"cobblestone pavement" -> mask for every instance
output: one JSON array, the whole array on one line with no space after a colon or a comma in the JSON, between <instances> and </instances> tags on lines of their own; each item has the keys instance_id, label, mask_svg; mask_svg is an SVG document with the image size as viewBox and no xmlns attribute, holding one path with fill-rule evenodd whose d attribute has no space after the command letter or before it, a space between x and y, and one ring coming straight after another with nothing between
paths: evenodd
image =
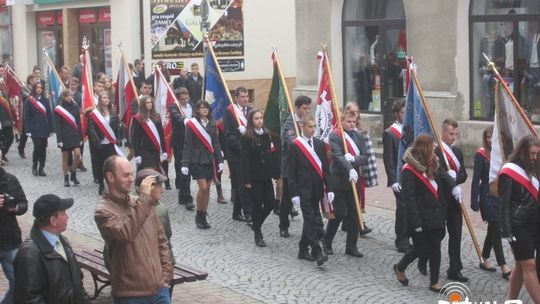
<instances>
[{"instance_id":1,"label":"cobblestone pavement","mask_svg":"<svg viewBox=\"0 0 540 304\"><path fill-rule=\"evenodd\" d=\"M279 238L278 217L271 214L263 226L267 248L255 247L252 231L244 224L231 220L232 204L218 205L214 189L210 197L209 220L213 229L199 231L194 224L194 214L176 203L176 190L165 192L163 201L168 207L172 222L174 253L177 261L208 271L209 275L207 281L183 284L175 288L174 302L197 303L430 303L437 303L438 295L428 290L429 278L423 276L417 271L415 262L406 272L411 284L407 288L400 285L393 274L392 267L403 256L393 248L394 228L393 224L394 200L392 193L385 187L386 182L382 161L378 160L380 186L367 190L368 211L366 218L367 224L375 230L366 237L359 239L358 248L366 256L358 259L344 255L345 233L340 231L334 241L334 254L323 267L318 267L313 263L297 259L298 246L302 225L302 218L295 218L291 223L291 239ZM8 155L10 162L5 168L19 178L31 203L40 195L49 192L64 197L75 197L75 206L69 211L70 219L69 230L72 241L81 247L99 247L101 240L93 219L94 208L98 200L97 185L92 183L92 175L90 171L78 174L81 186L64 188L60 164L60 154L54 146L56 140L51 137L46 169L47 177L32 177L30 158L20 159L14 148ZM507 288L507 281L503 280L499 269L494 274L478 269L478 260L465 226L462 253L464 268L463 273L472 280L467 285L471 292L471 301L503 301ZM485 234L485 226L478 215L469 209L470 183L463 185L468 210L481 244ZM446 285L447 251L445 238L444 243L440 282ZM225 171L223 182L225 198L230 198L230 185ZM507 263L513 265L513 256L505 243ZM111 302L107 290L97 303ZM3 275L0 279L0 295L6 289L6 283ZM31 217L27 215L21 219L23 226L30 226ZM30 141L26 149L27 156L31 157L32 145ZM85 149L85 164L89 167L88 149ZM524 286L521 297L526 304L529 300L524 293ZM192 189L195 195L196 186L193 181ZM170 177L174 180L174 172Z\"/></svg>"}]
</instances>

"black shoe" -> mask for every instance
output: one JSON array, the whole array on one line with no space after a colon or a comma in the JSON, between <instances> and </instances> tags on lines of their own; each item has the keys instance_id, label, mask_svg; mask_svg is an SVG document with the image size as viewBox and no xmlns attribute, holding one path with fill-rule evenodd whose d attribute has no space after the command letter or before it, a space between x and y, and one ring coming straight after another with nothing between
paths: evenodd
<instances>
[{"instance_id":1,"label":"black shoe","mask_svg":"<svg viewBox=\"0 0 540 304\"><path fill-rule=\"evenodd\" d=\"M38 174L36 167L33 167L32 170L32 174L35 176L39 175Z\"/></svg>"},{"instance_id":2,"label":"black shoe","mask_svg":"<svg viewBox=\"0 0 540 304\"><path fill-rule=\"evenodd\" d=\"M311 255L307 249L305 250L300 250L298 254L298 258L313 262L315 260L312 255Z\"/></svg>"},{"instance_id":3,"label":"black shoe","mask_svg":"<svg viewBox=\"0 0 540 304\"><path fill-rule=\"evenodd\" d=\"M291 237L290 236L290 235L287 229L280 229L280 237L287 238Z\"/></svg>"},{"instance_id":4,"label":"black shoe","mask_svg":"<svg viewBox=\"0 0 540 304\"><path fill-rule=\"evenodd\" d=\"M292 218L299 216L299 213L294 206L291 209L291 214L290 214Z\"/></svg>"},{"instance_id":5,"label":"black shoe","mask_svg":"<svg viewBox=\"0 0 540 304\"><path fill-rule=\"evenodd\" d=\"M509 280L509 278L511 274L512 271L509 271L505 273L502 273L502 278L506 280Z\"/></svg>"},{"instance_id":6,"label":"black shoe","mask_svg":"<svg viewBox=\"0 0 540 304\"><path fill-rule=\"evenodd\" d=\"M44 168L40 168L38 172L38 175L41 176L47 176L43 169Z\"/></svg>"},{"instance_id":7,"label":"black shoe","mask_svg":"<svg viewBox=\"0 0 540 304\"><path fill-rule=\"evenodd\" d=\"M245 222L246 220L244 216L240 214L236 215L234 215L233 214L232 219L236 221Z\"/></svg>"},{"instance_id":8,"label":"black shoe","mask_svg":"<svg viewBox=\"0 0 540 304\"><path fill-rule=\"evenodd\" d=\"M192 211L194 209L195 205L191 202L187 202L186 204L185 202L185 208L190 211Z\"/></svg>"},{"instance_id":9,"label":"black shoe","mask_svg":"<svg viewBox=\"0 0 540 304\"><path fill-rule=\"evenodd\" d=\"M312 256L315 260L317 264L317 266L321 266L328 260L328 256L325 254L324 253L320 247L319 247L312 250Z\"/></svg>"},{"instance_id":10,"label":"black shoe","mask_svg":"<svg viewBox=\"0 0 540 304\"><path fill-rule=\"evenodd\" d=\"M367 226L364 222L364 229L361 229L359 230L360 236L364 236L370 233L371 231L372 233L372 229L368 227Z\"/></svg>"},{"instance_id":11,"label":"black shoe","mask_svg":"<svg viewBox=\"0 0 540 304\"><path fill-rule=\"evenodd\" d=\"M418 261L418 268L419 272L423 275L427 275L427 261L422 261L420 258Z\"/></svg>"},{"instance_id":12,"label":"black shoe","mask_svg":"<svg viewBox=\"0 0 540 304\"><path fill-rule=\"evenodd\" d=\"M18 155L19 154L21 158L26 158L24 151L20 151L19 149Z\"/></svg>"},{"instance_id":13,"label":"black shoe","mask_svg":"<svg viewBox=\"0 0 540 304\"><path fill-rule=\"evenodd\" d=\"M64 178L64 186L66 187L70 187L69 179L69 175L65 175Z\"/></svg>"},{"instance_id":14,"label":"black shoe","mask_svg":"<svg viewBox=\"0 0 540 304\"><path fill-rule=\"evenodd\" d=\"M365 255L361 253L355 248L349 248L345 250L345 254L348 255L355 257L359 257L360 258L364 256Z\"/></svg>"},{"instance_id":15,"label":"black shoe","mask_svg":"<svg viewBox=\"0 0 540 304\"><path fill-rule=\"evenodd\" d=\"M449 280L457 281L466 283L466 282L470 281L468 280L470 279L462 275L460 271L455 271L457 272L451 272L447 273L447 276Z\"/></svg>"},{"instance_id":16,"label":"black shoe","mask_svg":"<svg viewBox=\"0 0 540 304\"><path fill-rule=\"evenodd\" d=\"M82 172L86 172L87 170L87 168L83 165L82 161L78 166L78 169Z\"/></svg>"},{"instance_id":17,"label":"black shoe","mask_svg":"<svg viewBox=\"0 0 540 304\"><path fill-rule=\"evenodd\" d=\"M334 254L333 249L330 243L323 241L323 247L322 245L323 250L326 255L332 255Z\"/></svg>"},{"instance_id":18,"label":"black shoe","mask_svg":"<svg viewBox=\"0 0 540 304\"><path fill-rule=\"evenodd\" d=\"M196 214L195 221L197 228L201 229L205 229L202 220L203 212L201 211L197 211Z\"/></svg>"},{"instance_id":19,"label":"black shoe","mask_svg":"<svg viewBox=\"0 0 540 304\"><path fill-rule=\"evenodd\" d=\"M81 182L77 179L76 175L76 171L72 171L71 173L71 177L70 179L75 185L79 185L80 183Z\"/></svg>"},{"instance_id":20,"label":"black shoe","mask_svg":"<svg viewBox=\"0 0 540 304\"><path fill-rule=\"evenodd\" d=\"M262 234L260 235L255 235L255 244L259 247L266 247L266 245L263 238Z\"/></svg>"},{"instance_id":21,"label":"black shoe","mask_svg":"<svg viewBox=\"0 0 540 304\"><path fill-rule=\"evenodd\" d=\"M404 274L404 276L405 278L400 279L398 273L402 272L397 269L397 264L394 264L393 267L393 269L397 279L402 285L407 286L408 286L409 282L409 281Z\"/></svg>"},{"instance_id":22,"label":"black shoe","mask_svg":"<svg viewBox=\"0 0 540 304\"><path fill-rule=\"evenodd\" d=\"M211 228L211 227L207 220L207 212L203 212L202 216L201 220L202 218L202 224L204 229L208 229Z\"/></svg>"}]
</instances>

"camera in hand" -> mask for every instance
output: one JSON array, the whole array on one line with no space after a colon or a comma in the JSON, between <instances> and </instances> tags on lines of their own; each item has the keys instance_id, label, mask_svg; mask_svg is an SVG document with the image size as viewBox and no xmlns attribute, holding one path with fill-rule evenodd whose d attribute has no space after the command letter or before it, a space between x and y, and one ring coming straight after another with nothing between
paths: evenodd
<instances>
[{"instance_id":1,"label":"camera in hand","mask_svg":"<svg viewBox=\"0 0 540 304\"><path fill-rule=\"evenodd\" d=\"M17 203L15 198L9 194L8 193L4 193L4 207L9 208L15 208L17 207Z\"/></svg>"}]
</instances>

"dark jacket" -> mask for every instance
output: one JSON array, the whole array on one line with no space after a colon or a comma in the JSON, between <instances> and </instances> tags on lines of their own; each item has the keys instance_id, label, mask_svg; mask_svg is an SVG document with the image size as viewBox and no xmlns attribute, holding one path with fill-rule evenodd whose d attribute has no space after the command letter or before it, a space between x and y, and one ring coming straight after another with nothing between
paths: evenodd
<instances>
[{"instance_id":1,"label":"dark jacket","mask_svg":"<svg viewBox=\"0 0 540 304\"><path fill-rule=\"evenodd\" d=\"M490 195L489 180L490 160L483 157L481 153L477 152L474 159L474 165L472 182L471 187L471 208L475 211L479 210L483 221L488 221L490 222L499 221L499 217L500 201L494 196Z\"/></svg>"},{"instance_id":2,"label":"dark jacket","mask_svg":"<svg viewBox=\"0 0 540 304\"><path fill-rule=\"evenodd\" d=\"M12 107L10 103L8 98L1 95L1 92L0 94L0 98L4 100L0 100L1 105L0 106L0 121L1 125L0 128L9 127L13 126L13 120L11 108Z\"/></svg>"},{"instance_id":3,"label":"dark jacket","mask_svg":"<svg viewBox=\"0 0 540 304\"><path fill-rule=\"evenodd\" d=\"M385 169L387 176L387 186L390 186L398 182L397 175L398 159L398 152L400 139L388 128L383 132L382 138L383 144L383 161Z\"/></svg>"},{"instance_id":4,"label":"dark jacket","mask_svg":"<svg viewBox=\"0 0 540 304\"><path fill-rule=\"evenodd\" d=\"M214 163L214 158L219 163L223 163L223 158L218 138L217 129L214 121L210 120L205 128L208 134L210 135L214 152L214 156L210 153L199 139L193 132L190 127L186 127L186 134L182 162L182 166L187 167L192 164L201 164L205 165ZM196 118L199 122L201 121L197 118Z\"/></svg>"},{"instance_id":5,"label":"dark jacket","mask_svg":"<svg viewBox=\"0 0 540 304\"><path fill-rule=\"evenodd\" d=\"M82 142L81 125L79 108L75 102L67 102L63 101L57 106L64 108L68 112L76 119L77 130L73 125L67 121L62 117L55 111L55 115L57 142L62 144L61 148L65 149L74 148L80 147Z\"/></svg>"},{"instance_id":6,"label":"dark jacket","mask_svg":"<svg viewBox=\"0 0 540 304\"><path fill-rule=\"evenodd\" d=\"M67 261L60 255L54 249L37 226L33 225L30 233L30 237L23 242L18 251L14 260L15 276L15 288L14 295L15 303L37 303L60 304L69 304L90 303L87 299L86 293L83 287L81 271L78 266L72 249L68 241L62 235L60 238L67 257Z\"/></svg>"},{"instance_id":7,"label":"dark jacket","mask_svg":"<svg viewBox=\"0 0 540 304\"><path fill-rule=\"evenodd\" d=\"M25 194L18 180L14 175L7 173L4 169L0 167L0 193L4 195L9 194L9 196L14 198L13 202L8 202L4 198L4 207L0 208L0 251L11 250L19 247L22 241L20 228L16 217L27 212L28 203ZM17 207L17 211L13 212L8 211L8 208L14 208ZM12 206L11 203L17 204Z\"/></svg>"},{"instance_id":8,"label":"dark jacket","mask_svg":"<svg viewBox=\"0 0 540 304\"><path fill-rule=\"evenodd\" d=\"M240 138L241 148L241 160L242 158L241 167L242 171L241 174L242 184L250 184L254 181L264 181L271 180L272 176L273 159L272 150L272 144L270 136L267 132L260 135L255 134L259 141L257 144L245 134Z\"/></svg>"},{"instance_id":9,"label":"dark jacket","mask_svg":"<svg viewBox=\"0 0 540 304\"><path fill-rule=\"evenodd\" d=\"M160 155L165 152L165 145L162 125L160 121L153 121L155 125L158 132L161 147L161 151L158 152L153 142L142 126L140 121L134 115L134 118L131 127L133 131L133 135L131 143L136 156L141 156L143 150L151 153L155 153L156 155Z\"/></svg>"},{"instance_id":10,"label":"dark jacket","mask_svg":"<svg viewBox=\"0 0 540 304\"><path fill-rule=\"evenodd\" d=\"M241 162L240 142L240 138L241 134L238 130L238 124L235 117L229 108L234 104L231 105L225 109L223 114L224 132L226 143L226 153L228 162ZM252 108L249 106L247 106L247 114Z\"/></svg>"},{"instance_id":11,"label":"dark jacket","mask_svg":"<svg viewBox=\"0 0 540 304\"><path fill-rule=\"evenodd\" d=\"M51 110L49 100L45 97L42 96L38 97L34 97L38 103L39 101L46 109L46 115L43 115L41 111L35 108L30 102L28 98L25 100L23 108L23 122L26 133L31 133L31 137L44 138L48 138L51 132L54 132L53 122Z\"/></svg>"},{"instance_id":12,"label":"dark jacket","mask_svg":"<svg viewBox=\"0 0 540 304\"><path fill-rule=\"evenodd\" d=\"M500 196L499 199L501 204L500 211L501 236L503 238L512 236L512 227L521 226L532 226L538 223L539 210L538 203L527 189L507 175L505 174L500 174L498 178L498 188ZM516 165L522 167L522 164L516 162Z\"/></svg>"},{"instance_id":13,"label":"dark jacket","mask_svg":"<svg viewBox=\"0 0 540 304\"><path fill-rule=\"evenodd\" d=\"M176 150L183 150L184 146L185 139L186 127L184 122L185 118L181 113L179 108L176 103L172 103L169 107L169 113L172 124L172 128L171 147Z\"/></svg>"},{"instance_id":14,"label":"dark jacket","mask_svg":"<svg viewBox=\"0 0 540 304\"><path fill-rule=\"evenodd\" d=\"M299 148L293 143L290 144L288 155L288 173L287 180L289 188L289 193L291 198L296 196L300 197L301 202L309 202L322 199L325 186L328 193L333 191L332 181L329 172L328 160L326 152L326 148L324 142L316 138L313 138L313 147L322 164L323 180L322 180L317 172Z\"/></svg>"},{"instance_id":15,"label":"dark jacket","mask_svg":"<svg viewBox=\"0 0 540 304\"><path fill-rule=\"evenodd\" d=\"M345 160L343 141L340 133L335 130L329 135L329 140L331 155L330 171L332 175L332 182L334 189L345 191L351 189L351 183L349 180L349 172L351 169L355 169L360 177L362 174L362 170L358 170L360 166L368 162L367 149L364 141L360 140L358 133L355 131L348 133L355 143L360 151L360 155L355 156L355 162L351 163Z\"/></svg>"},{"instance_id":16,"label":"dark jacket","mask_svg":"<svg viewBox=\"0 0 540 304\"><path fill-rule=\"evenodd\" d=\"M88 118L88 135L90 140L97 148L101 147L101 142L105 137L104 133L101 130L96 124L92 118ZM121 143L123 133L122 130L122 125L119 117L115 114L110 113L109 125L113 131L116 137L117 143Z\"/></svg>"},{"instance_id":17,"label":"dark jacket","mask_svg":"<svg viewBox=\"0 0 540 304\"><path fill-rule=\"evenodd\" d=\"M461 184L465 182L467 178L467 174L464 163L463 158L463 154L459 148L452 146L451 148L456 157L461 165L459 170L456 174L456 180L451 179L451 183L446 183L442 185L442 190L443 192L442 199L446 200L447 208L456 210L460 209L460 204L456 201L451 193L454 187ZM437 156L439 159L439 167L446 171L451 170L447 166L439 148L435 150Z\"/></svg>"},{"instance_id":18,"label":"dark jacket","mask_svg":"<svg viewBox=\"0 0 540 304\"><path fill-rule=\"evenodd\" d=\"M443 187L448 186L453 180L445 171L439 168L434 180L438 186L437 190L438 196L435 196L424 183L410 170L402 170L401 175L401 182L402 192L401 190L402 203L406 206L407 214L407 222L409 230L411 231L419 227L426 231L444 228L446 219L446 209L445 200L441 199L444 194ZM410 149L405 152L404 158L405 162L416 169L419 173L424 173L426 168L418 162L410 152Z\"/></svg>"},{"instance_id":19,"label":"dark jacket","mask_svg":"<svg viewBox=\"0 0 540 304\"><path fill-rule=\"evenodd\" d=\"M188 73L186 81L186 88L188 89L190 97L195 103L201 99L202 93L202 88L204 83L204 79L202 75L200 73L199 75L197 79L198 80L195 80L192 74Z\"/></svg>"}]
</instances>

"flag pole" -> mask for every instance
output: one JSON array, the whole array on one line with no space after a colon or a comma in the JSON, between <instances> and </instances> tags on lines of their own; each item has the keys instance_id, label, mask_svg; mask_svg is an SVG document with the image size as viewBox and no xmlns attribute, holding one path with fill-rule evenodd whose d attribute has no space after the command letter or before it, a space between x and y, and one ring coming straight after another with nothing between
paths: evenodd
<instances>
[{"instance_id":1,"label":"flag pole","mask_svg":"<svg viewBox=\"0 0 540 304\"><path fill-rule=\"evenodd\" d=\"M220 67L218 63L212 46L208 37L209 36L205 36L204 38L207 44L207 49L210 53L211 56L214 63L217 68L218 75L219 75L223 84L228 98L231 103L232 106L234 107L235 104L230 93L224 78ZM241 123L236 111L235 109L234 111L232 111L238 125L239 126L241 126Z\"/></svg>"},{"instance_id":2,"label":"flag pole","mask_svg":"<svg viewBox=\"0 0 540 304\"><path fill-rule=\"evenodd\" d=\"M337 124L340 131L344 149L345 154L349 153L348 148L346 143L345 132L341 123L341 119L340 110L337 103L337 97L334 86L332 72L329 61L326 45L320 43L323 50L325 65L326 73L328 76L328 80L332 96L332 103L335 109ZM351 181L351 185L353 193L355 207L358 218L359 223L359 227L364 231L364 221L361 209L360 207L359 198L356 185L354 181Z\"/></svg>"},{"instance_id":3,"label":"flag pole","mask_svg":"<svg viewBox=\"0 0 540 304\"><path fill-rule=\"evenodd\" d=\"M447 168L450 168L447 157L445 155L441 137L435 125L429 108L422 89L418 80L415 68L410 69L411 75L420 96L420 98L432 130L435 136L435 140L436 140ZM463 202L463 197L459 203L459 204L469 232L471 236L475 250L481 263L485 263L484 262L479 244L468 214Z\"/></svg>"},{"instance_id":4,"label":"flag pole","mask_svg":"<svg viewBox=\"0 0 540 304\"><path fill-rule=\"evenodd\" d=\"M294 128L296 133L296 136L300 136L300 134L297 123L295 122L294 111L288 90L283 74L281 64L279 60L279 58L277 54L277 49L274 49L273 54L273 58L275 61L277 67L280 80L283 83L285 95L289 109L290 112L292 116Z\"/></svg>"},{"instance_id":5,"label":"flag pole","mask_svg":"<svg viewBox=\"0 0 540 304\"><path fill-rule=\"evenodd\" d=\"M124 67L122 68L127 69L128 73L128 78L131 85L134 93L135 93L135 98L137 102L138 105L139 103L139 93L137 89L133 80L133 76L131 71L129 70L129 66L125 57L121 43L120 45L119 43L118 47L121 53L121 59L123 63Z\"/></svg>"},{"instance_id":6,"label":"flag pole","mask_svg":"<svg viewBox=\"0 0 540 304\"><path fill-rule=\"evenodd\" d=\"M50 66L50 67L57 78L61 80L61 78L56 69L53 63L45 49L44 47L43 51L45 55L47 63L48 62ZM66 88L65 84L61 81L60 81L62 88L62 90L66 90Z\"/></svg>"}]
</instances>

